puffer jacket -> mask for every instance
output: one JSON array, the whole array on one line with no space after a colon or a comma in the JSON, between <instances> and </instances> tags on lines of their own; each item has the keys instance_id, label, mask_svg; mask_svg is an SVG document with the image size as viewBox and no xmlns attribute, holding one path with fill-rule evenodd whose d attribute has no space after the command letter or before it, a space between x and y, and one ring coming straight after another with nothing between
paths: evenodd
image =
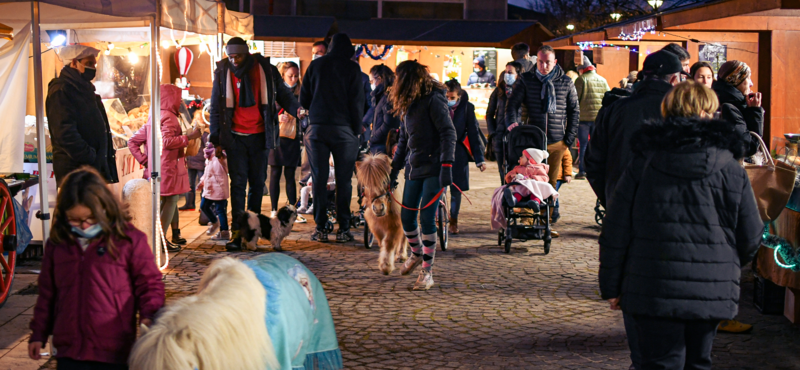
<instances>
[{"instance_id":1,"label":"puffer jacket","mask_svg":"<svg viewBox=\"0 0 800 370\"><path fill-rule=\"evenodd\" d=\"M536 125L546 132L548 143L556 143L563 140L567 146L571 146L576 139L580 116L580 110L575 86L572 80L566 75L561 67L557 65L554 72L557 74L552 79L556 92L556 113L546 114L546 104L541 95L544 86L535 73L535 69L519 76L512 87L512 92L507 101L505 109L505 120L507 126L513 123ZM520 122L520 108L523 104L527 109L527 122Z\"/></svg>"},{"instance_id":2,"label":"puffer jacket","mask_svg":"<svg viewBox=\"0 0 800 370\"><path fill-rule=\"evenodd\" d=\"M53 168L57 183L61 182L68 173L84 165L89 165L96 169L109 183L118 183L118 176L114 148L106 112L99 95L95 94L94 84L83 79L76 69L66 66L62 70L61 75L49 82L46 100L46 111L53 148Z\"/></svg>"},{"instance_id":3,"label":"puffer jacket","mask_svg":"<svg viewBox=\"0 0 800 370\"><path fill-rule=\"evenodd\" d=\"M213 156L208 162L201 180L199 186L203 188L203 197L209 200L226 200L230 197L228 170L226 158L221 159Z\"/></svg>"},{"instance_id":4,"label":"puffer jacket","mask_svg":"<svg viewBox=\"0 0 800 370\"><path fill-rule=\"evenodd\" d=\"M753 192L747 174L738 161L744 154L745 142L734 126L728 122L672 117L645 126L632 136L631 146L635 156L618 183L606 213L600 238L600 259L599 280L602 299L621 298L621 309L628 314L687 320L715 320L732 319L738 312L741 266L751 261L759 245L763 228Z\"/></svg>"},{"instance_id":5,"label":"puffer jacket","mask_svg":"<svg viewBox=\"0 0 800 370\"><path fill-rule=\"evenodd\" d=\"M405 118L401 124L397 148L392 163L392 168L397 171L405 167L405 179L410 180L421 179L439 175L442 163L453 163L455 159L456 131L450 116L444 92L443 90L435 90L412 103Z\"/></svg>"},{"instance_id":6,"label":"puffer jacket","mask_svg":"<svg viewBox=\"0 0 800 370\"><path fill-rule=\"evenodd\" d=\"M81 361L93 361L118 364L126 364L137 333L136 312L140 319L153 319L157 311L164 305L165 289L161 274L156 265L145 234L128 223L125 233L131 240L115 240L117 256L99 252L103 238L92 240L84 252L77 241L56 245L49 240L46 245L41 270L38 280L39 294L30 326L32 333L29 341L46 343L51 334L56 358L68 358Z\"/></svg>"},{"instance_id":7,"label":"puffer jacket","mask_svg":"<svg viewBox=\"0 0 800 370\"><path fill-rule=\"evenodd\" d=\"M177 86L164 84L161 87L161 107L160 114L162 142L161 155L161 196L169 196L183 194L190 190L188 174L185 162L185 149L188 145L188 137L182 134L182 129L178 120L179 109L181 102L181 90ZM128 142L128 147L131 153L140 164L146 167L144 171L144 179L150 179L148 155L151 149L150 134L152 121L148 120L146 124L136 132ZM145 152L140 148L146 144Z\"/></svg>"},{"instance_id":8,"label":"puffer jacket","mask_svg":"<svg viewBox=\"0 0 800 370\"><path fill-rule=\"evenodd\" d=\"M754 132L763 137L764 113L763 107L751 107L747 106L746 98L741 91L723 81L714 81L712 86L719 99L720 107L720 119L736 124L738 129L743 133L749 144L746 156L751 156L755 154L759 146L758 140L748 133Z\"/></svg>"},{"instance_id":9,"label":"puffer jacket","mask_svg":"<svg viewBox=\"0 0 800 370\"><path fill-rule=\"evenodd\" d=\"M610 90L606 79L596 73L596 71L592 70L584 73L575 80L575 85L580 105L580 121L589 121L594 122L599 112L603 105L602 103L605 93Z\"/></svg>"},{"instance_id":10,"label":"puffer jacket","mask_svg":"<svg viewBox=\"0 0 800 370\"><path fill-rule=\"evenodd\" d=\"M386 148L386 142L390 131L400 128L400 119L396 117L392 114L392 108L388 94L385 93L385 86L382 84L372 91L372 99L374 103L374 114L370 139L370 147L373 152L378 151L385 154Z\"/></svg>"},{"instance_id":11,"label":"puffer jacket","mask_svg":"<svg viewBox=\"0 0 800 370\"><path fill-rule=\"evenodd\" d=\"M597 120L584 157L585 162L586 176L592 188L603 206L607 206L607 201L614 189L618 180L632 158L632 153L629 146L631 137L646 121L662 118L660 108L663 99L672 87L669 83L658 80L645 80L638 84L632 96L620 99L610 106L603 108L602 120ZM609 94L608 99L614 99L613 94Z\"/></svg>"}]
</instances>

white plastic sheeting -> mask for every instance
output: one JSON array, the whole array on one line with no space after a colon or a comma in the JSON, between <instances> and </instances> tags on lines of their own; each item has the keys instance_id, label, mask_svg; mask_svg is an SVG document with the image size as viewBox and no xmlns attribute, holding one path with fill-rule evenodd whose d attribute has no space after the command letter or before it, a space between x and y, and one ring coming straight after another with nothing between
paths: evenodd
<instances>
[{"instance_id":1,"label":"white plastic sheeting","mask_svg":"<svg viewBox=\"0 0 800 370\"><path fill-rule=\"evenodd\" d=\"M0 172L22 172L23 168L25 117L27 94L29 45L31 40L30 25L24 25L19 29L15 29L15 36L13 41L0 41L0 83L0 128L0 147L2 151L0 157Z\"/></svg>"}]
</instances>

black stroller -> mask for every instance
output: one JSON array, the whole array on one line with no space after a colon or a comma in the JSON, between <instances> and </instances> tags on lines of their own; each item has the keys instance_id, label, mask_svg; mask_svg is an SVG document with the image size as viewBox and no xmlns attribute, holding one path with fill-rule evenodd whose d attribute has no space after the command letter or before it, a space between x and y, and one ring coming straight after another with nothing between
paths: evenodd
<instances>
[{"instance_id":1,"label":"black stroller","mask_svg":"<svg viewBox=\"0 0 800 370\"><path fill-rule=\"evenodd\" d=\"M544 240L544 253L549 254L551 245L550 210L555 204L553 197L545 199L538 212L534 207L528 206L529 199L524 199L512 207L506 201L504 196L503 203L503 210L507 225L506 229L500 229L498 233L498 245L504 246L506 253L510 253L512 240L517 239L524 242L528 240ZM530 148L534 148L547 151L547 139L545 133L538 126L522 125L514 128L503 138L503 149L506 155L502 167L505 176L519 159L523 150ZM515 208L526 209L532 213L515 212ZM522 224L521 220L532 220L530 225Z\"/></svg>"}]
</instances>

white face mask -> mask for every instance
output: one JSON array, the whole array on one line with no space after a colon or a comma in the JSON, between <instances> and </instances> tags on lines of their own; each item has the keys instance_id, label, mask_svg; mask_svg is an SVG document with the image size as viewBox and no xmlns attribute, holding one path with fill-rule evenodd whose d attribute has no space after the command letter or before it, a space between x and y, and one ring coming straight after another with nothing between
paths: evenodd
<instances>
[{"instance_id":1,"label":"white face mask","mask_svg":"<svg viewBox=\"0 0 800 370\"><path fill-rule=\"evenodd\" d=\"M506 84L510 86L513 85L516 80L516 75L509 74L505 74L504 76L504 80L506 83Z\"/></svg>"},{"instance_id":2,"label":"white face mask","mask_svg":"<svg viewBox=\"0 0 800 370\"><path fill-rule=\"evenodd\" d=\"M321 55L315 54L312 56L312 60L316 60L317 58L321 57Z\"/></svg>"},{"instance_id":3,"label":"white face mask","mask_svg":"<svg viewBox=\"0 0 800 370\"><path fill-rule=\"evenodd\" d=\"M292 89L296 87L297 85L297 83L296 83L292 85L287 84L289 83L284 82L285 86L286 86L290 89Z\"/></svg>"},{"instance_id":4,"label":"white face mask","mask_svg":"<svg viewBox=\"0 0 800 370\"><path fill-rule=\"evenodd\" d=\"M375 90L376 89L376 85L373 83L374 84L370 84L371 90Z\"/></svg>"}]
</instances>

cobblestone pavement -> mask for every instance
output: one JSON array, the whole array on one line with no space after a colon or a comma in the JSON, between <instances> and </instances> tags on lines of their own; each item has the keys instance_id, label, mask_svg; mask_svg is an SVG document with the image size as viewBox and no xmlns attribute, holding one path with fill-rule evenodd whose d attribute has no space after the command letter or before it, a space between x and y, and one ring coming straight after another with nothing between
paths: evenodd
<instances>
[{"instance_id":1,"label":"cobblestone pavement","mask_svg":"<svg viewBox=\"0 0 800 370\"><path fill-rule=\"evenodd\" d=\"M304 262L323 283L332 309L346 369L627 369L630 360L620 312L610 310L599 296L597 280L598 228L594 221L595 198L586 180L562 186L562 218L555 227L562 235L553 242L551 254L544 256L541 241L514 242L511 254L503 253L489 225L489 199L498 180L494 166L482 174L472 169L472 190L467 193L473 204L464 201L459 221L462 234L452 237L448 251L437 251L434 268L435 286L428 292L410 291L416 276L381 275L377 268L378 251L364 249L359 243L341 244L324 244L308 242L313 224L298 224L284 246L286 253ZM757 326L750 335L719 334L714 347L715 368L746 369L800 369L797 351L800 340L800 331L781 316L762 316L752 306L752 274L747 273L740 319ZM199 240L175 257L166 278L169 300L194 292L203 269L214 259L229 255L247 259L258 253L226 253L222 244ZM358 242L362 233L355 233Z\"/></svg>"},{"instance_id":2,"label":"cobblestone pavement","mask_svg":"<svg viewBox=\"0 0 800 370\"><path fill-rule=\"evenodd\" d=\"M506 255L497 244L497 236L489 227L489 198L498 180L495 166L481 174L473 169L470 197L473 205L464 200L459 221L461 234L452 238L447 252L437 251L434 269L435 286L428 292L410 291L416 276L382 275L377 268L378 251L364 249L360 243L324 244L308 241L314 223L295 225L294 231L283 245L286 253L304 262L323 283L332 309L346 369L627 369L631 362L620 312L611 310L599 296L597 280L598 256L597 240L599 228L594 221L595 198L587 182L577 180L562 188L561 219L555 227L562 235L553 242L551 254L544 256L541 241L514 242L512 252ZM753 333L742 335L718 334L713 352L715 369L800 369L800 330L782 316L767 316L757 313L752 304L752 274L746 270L739 320L756 325ZM256 257L259 253L227 253L222 242L212 242L202 236L173 258L165 276L168 302L194 292L203 271L214 259L229 256L245 259ZM184 234L199 233L199 226L185 227ZM356 240L361 241L361 232L356 232ZM265 198L264 210L270 202ZM51 361L46 368L55 368Z\"/></svg>"}]
</instances>

